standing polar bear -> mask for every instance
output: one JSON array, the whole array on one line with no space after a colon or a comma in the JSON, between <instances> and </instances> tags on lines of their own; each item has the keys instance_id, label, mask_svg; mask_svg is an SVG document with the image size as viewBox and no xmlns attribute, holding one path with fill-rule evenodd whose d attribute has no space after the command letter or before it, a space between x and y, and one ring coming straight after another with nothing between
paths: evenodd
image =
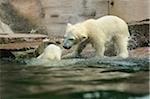
<instances>
[{"instance_id":1,"label":"standing polar bear","mask_svg":"<svg viewBox=\"0 0 150 99\"><path fill-rule=\"evenodd\" d=\"M61 57L62 51L60 47L56 45L52 44L49 45L45 48L43 53L36 58L38 59L42 59L55 60L61 60Z\"/></svg>"},{"instance_id":2,"label":"standing polar bear","mask_svg":"<svg viewBox=\"0 0 150 99\"><path fill-rule=\"evenodd\" d=\"M128 42L130 35L128 30L128 26L125 21L116 16L113 16L109 15L100 18L96 20L94 19L90 19L80 23L74 24L76 25L71 25L69 22L67 25L66 33L64 36L64 42L63 47L66 49L70 49L73 45L77 45L77 49L75 51L74 55L76 56L80 55L80 54L84 48L85 48L87 43L91 43L94 48L95 48L96 52L96 56L103 57L104 57L105 47L106 44L110 42L113 42L115 45L117 53L117 57L126 58L128 57L128 49L127 51Z\"/></svg>"}]
</instances>

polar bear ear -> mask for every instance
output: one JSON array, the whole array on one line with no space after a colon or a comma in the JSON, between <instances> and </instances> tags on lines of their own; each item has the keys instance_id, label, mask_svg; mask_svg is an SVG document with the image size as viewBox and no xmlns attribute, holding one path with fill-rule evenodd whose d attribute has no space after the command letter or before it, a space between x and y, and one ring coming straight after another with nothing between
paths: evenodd
<instances>
[{"instance_id":1,"label":"polar bear ear","mask_svg":"<svg viewBox=\"0 0 150 99\"><path fill-rule=\"evenodd\" d=\"M67 24L68 27L72 26L72 24L68 23Z\"/></svg>"}]
</instances>

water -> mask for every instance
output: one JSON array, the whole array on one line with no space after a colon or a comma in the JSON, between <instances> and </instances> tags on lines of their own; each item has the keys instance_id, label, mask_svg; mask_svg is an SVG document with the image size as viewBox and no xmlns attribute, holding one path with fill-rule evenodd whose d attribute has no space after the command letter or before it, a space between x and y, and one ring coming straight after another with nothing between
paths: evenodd
<instances>
[{"instance_id":1,"label":"water","mask_svg":"<svg viewBox=\"0 0 150 99\"><path fill-rule=\"evenodd\" d=\"M81 59L68 60L56 61L47 61L32 59L28 60L18 62L14 61L1 61L0 70L1 71L0 88L1 99L146 99L150 98L149 93L149 71L148 60L144 59L139 59L113 60L109 60Z\"/></svg>"}]
</instances>

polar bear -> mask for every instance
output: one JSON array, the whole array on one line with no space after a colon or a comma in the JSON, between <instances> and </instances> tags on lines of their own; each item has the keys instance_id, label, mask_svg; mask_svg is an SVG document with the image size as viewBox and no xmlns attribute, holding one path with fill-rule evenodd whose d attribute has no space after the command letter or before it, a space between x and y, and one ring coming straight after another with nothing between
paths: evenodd
<instances>
[{"instance_id":1,"label":"polar bear","mask_svg":"<svg viewBox=\"0 0 150 99\"><path fill-rule=\"evenodd\" d=\"M64 36L64 42L63 47L66 49L70 49L73 45L77 45L77 47L74 53L75 56L79 56L82 51L85 47L87 43L91 43L93 47L94 47L96 52L96 56L100 57L104 57L105 47L106 44L110 42L113 42L115 46L117 53L117 57L126 58L128 57L128 49L127 51L128 42L130 35L128 30L128 26L125 21L118 17L117 16L107 15L108 16L104 16L98 19L90 19L73 25L69 23L67 25L66 32Z\"/></svg>"},{"instance_id":2,"label":"polar bear","mask_svg":"<svg viewBox=\"0 0 150 99\"><path fill-rule=\"evenodd\" d=\"M51 44L49 45L45 48L43 53L36 58L38 59L42 59L55 60L61 60L62 51L60 47L54 44Z\"/></svg>"}]
</instances>

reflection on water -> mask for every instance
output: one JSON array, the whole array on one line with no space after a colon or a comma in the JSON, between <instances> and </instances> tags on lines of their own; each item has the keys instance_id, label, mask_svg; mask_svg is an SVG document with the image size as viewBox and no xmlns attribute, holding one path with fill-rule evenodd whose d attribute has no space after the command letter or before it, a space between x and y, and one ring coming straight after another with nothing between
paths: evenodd
<instances>
[{"instance_id":1,"label":"reflection on water","mask_svg":"<svg viewBox=\"0 0 150 99\"><path fill-rule=\"evenodd\" d=\"M6 62L1 62L0 68L1 78L0 82L1 88L0 86L1 99L56 99L147 99L150 97L149 94L149 70L145 71L145 70L136 71L132 72L125 69L115 69L102 66L94 66L63 66L59 67L41 66L29 66L10 62L6 64Z\"/></svg>"}]
</instances>

